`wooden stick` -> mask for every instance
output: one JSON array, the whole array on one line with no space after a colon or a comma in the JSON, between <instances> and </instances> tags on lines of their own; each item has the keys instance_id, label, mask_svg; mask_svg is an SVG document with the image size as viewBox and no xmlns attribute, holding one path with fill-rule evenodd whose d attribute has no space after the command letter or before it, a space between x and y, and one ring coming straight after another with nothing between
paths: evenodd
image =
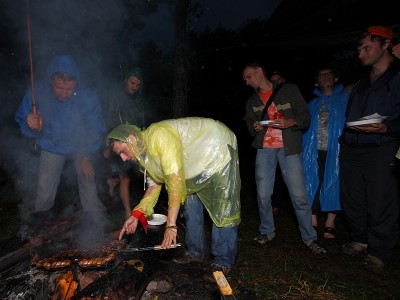
<instances>
[{"instance_id":1,"label":"wooden stick","mask_svg":"<svg viewBox=\"0 0 400 300\"><path fill-rule=\"evenodd\" d=\"M31 80L32 98L32 113L35 114L36 114L36 103L34 85L34 78L33 67L32 48L31 33L30 24L29 5L29 0L26 0L27 16L27 29L28 37L29 55L30 75Z\"/></svg>"}]
</instances>

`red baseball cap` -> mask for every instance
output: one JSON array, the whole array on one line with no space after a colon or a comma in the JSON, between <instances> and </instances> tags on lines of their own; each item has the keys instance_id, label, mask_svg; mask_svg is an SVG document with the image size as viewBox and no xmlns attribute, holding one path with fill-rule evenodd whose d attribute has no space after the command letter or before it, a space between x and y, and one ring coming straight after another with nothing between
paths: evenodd
<instances>
[{"instance_id":1,"label":"red baseball cap","mask_svg":"<svg viewBox=\"0 0 400 300\"><path fill-rule=\"evenodd\" d=\"M368 27L365 33L366 34L371 35L375 35L379 36L392 40L394 36L393 32L389 27L383 26L372 26Z\"/></svg>"}]
</instances>

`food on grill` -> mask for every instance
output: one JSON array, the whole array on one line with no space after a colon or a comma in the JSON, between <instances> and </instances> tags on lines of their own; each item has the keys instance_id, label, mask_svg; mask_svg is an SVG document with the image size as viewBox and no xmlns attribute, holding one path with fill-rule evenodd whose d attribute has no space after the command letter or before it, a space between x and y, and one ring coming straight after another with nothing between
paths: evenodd
<instances>
[{"instance_id":1,"label":"food on grill","mask_svg":"<svg viewBox=\"0 0 400 300\"><path fill-rule=\"evenodd\" d=\"M50 270L56 270L65 268L70 266L73 264L77 264L81 268L94 268L105 267L111 263L116 257L116 252L107 247L103 251L73 250L64 251L59 253L55 256L40 259L36 255L32 260L32 264L39 268L44 268Z\"/></svg>"},{"instance_id":2,"label":"food on grill","mask_svg":"<svg viewBox=\"0 0 400 300\"><path fill-rule=\"evenodd\" d=\"M106 256L102 257L90 258L85 258L80 260L78 264L79 264L79 267L84 268L89 268L104 267L108 265L109 263L115 259L115 253L111 252L113 253L110 253Z\"/></svg>"},{"instance_id":3,"label":"food on grill","mask_svg":"<svg viewBox=\"0 0 400 300\"><path fill-rule=\"evenodd\" d=\"M43 268L47 269L52 270L60 269L68 267L72 264L71 260L67 259L63 259L52 257L48 258L45 258L35 263L36 267Z\"/></svg>"}]
</instances>

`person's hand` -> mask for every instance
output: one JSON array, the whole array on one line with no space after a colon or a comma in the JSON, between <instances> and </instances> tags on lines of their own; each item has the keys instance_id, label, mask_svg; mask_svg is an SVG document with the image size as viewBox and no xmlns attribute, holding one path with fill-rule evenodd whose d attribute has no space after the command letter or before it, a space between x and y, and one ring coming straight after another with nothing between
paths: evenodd
<instances>
[{"instance_id":1,"label":"person's hand","mask_svg":"<svg viewBox=\"0 0 400 300\"><path fill-rule=\"evenodd\" d=\"M381 123L371 123L373 124L354 126L349 127L354 130L363 132L367 133L384 134L387 132L387 127L385 124Z\"/></svg>"},{"instance_id":2,"label":"person's hand","mask_svg":"<svg viewBox=\"0 0 400 300\"><path fill-rule=\"evenodd\" d=\"M103 151L103 157L107 159L109 159L111 156L111 152L109 148L107 148L107 149Z\"/></svg>"},{"instance_id":3,"label":"person's hand","mask_svg":"<svg viewBox=\"0 0 400 300\"><path fill-rule=\"evenodd\" d=\"M163 249L167 249L176 247L177 241L177 236L178 228L175 224L174 226L169 225L171 226L166 226L163 242L162 242L161 246Z\"/></svg>"},{"instance_id":4,"label":"person's hand","mask_svg":"<svg viewBox=\"0 0 400 300\"><path fill-rule=\"evenodd\" d=\"M253 124L253 131L258 133L259 132L262 130L263 130L263 126L258 122L260 121L255 121Z\"/></svg>"},{"instance_id":5,"label":"person's hand","mask_svg":"<svg viewBox=\"0 0 400 300\"><path fill-rule=\"evenodd\" d=\"M95 175L95 173L91 161L90 163L90 159L88 157L84 157L81 162L78 171L78 173L86 177L86 179L94 179Z\"/></svg>"},{"instance_id":6,"label":"person's hand","mask_svg":"<svg viewBox=\"0 0 400 300\"><path fill-rule=\"evenodd\" d=\"M135 233L138 223L138 219L133 217L134 216L130 216L125 222L121 230L120 229L119 240L121 240L124 234L131 234Z\"/></svg>"},{"instance_id":7,"label":"person's hand","mask_svg":"<svg viewBox=\"0 0 400 300\"><path fill-rule=\"evenodd\" d=\"M274 119L273 123L269 124L268 126L273 128L280 129L286 129L294 126L296 123L294 120L294 119L283 117L285 118L275 119Z\"/></svg>"},{"instance_id":8,"label":"person's hand","mask_svg":"<svg viewBox=\"0 0 400 300\"><path fill-rule=\"evenodd\" d=\"M27 116L27 122L29 129L36 131L40 131L42 128L42 118L40 114L41 113L37 114L38 113L34 114L32 113Z\"/></svg>"}]
</instances>

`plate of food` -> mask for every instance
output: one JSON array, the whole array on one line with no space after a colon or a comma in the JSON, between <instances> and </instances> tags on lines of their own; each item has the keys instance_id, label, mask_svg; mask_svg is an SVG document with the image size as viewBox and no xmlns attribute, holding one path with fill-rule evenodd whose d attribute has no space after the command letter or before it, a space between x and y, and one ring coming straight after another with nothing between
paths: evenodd
<instances>
[{"instance_id":1,"label":"plate of food","mask_svg":"<svg viewBox=\"0 0 400 300\"><path fill-rule=\"evenodd\" d=\"M152 214L147 220L149 225L161 225L167 222L167 216L162 214Z\"/></svg>"},{"instance_id":2,"label":"plate of food","mask_svg":"<svg viewBox=\"0 0 400 300\"><path fill-rule=\"evenodd\" d=\"M274 121L276 120L266 120L258 122L260 123L260 125L266 126L270 125L274 125L278 124Z\"/></svg>"},{"instance_id":3,"label":"plate of food","mask_svg":"<svg viewBox=\"0 0 400 300\"><path fill-rule=\"evenodd\" d=\"M346 125L348 127L355 126L359 126L372 124L377 123L381 123L388 117L386 116L382 116L379 114L378 113L374 113L374 114L360 118L359 120L347 122Z\"/></svg>"},{"instance_id":4,"label":"plate of food","mask_svg":"<svg viewBox=\"0 0 400 300\"><path fill-rule=\"evenodd\" d=\"M347 127L356 126L367 125L375 123L380 123L384 120L381 118L378 118L374 119L367 119L355 121L345 123Z\"/></svg>"}]
</instances>

